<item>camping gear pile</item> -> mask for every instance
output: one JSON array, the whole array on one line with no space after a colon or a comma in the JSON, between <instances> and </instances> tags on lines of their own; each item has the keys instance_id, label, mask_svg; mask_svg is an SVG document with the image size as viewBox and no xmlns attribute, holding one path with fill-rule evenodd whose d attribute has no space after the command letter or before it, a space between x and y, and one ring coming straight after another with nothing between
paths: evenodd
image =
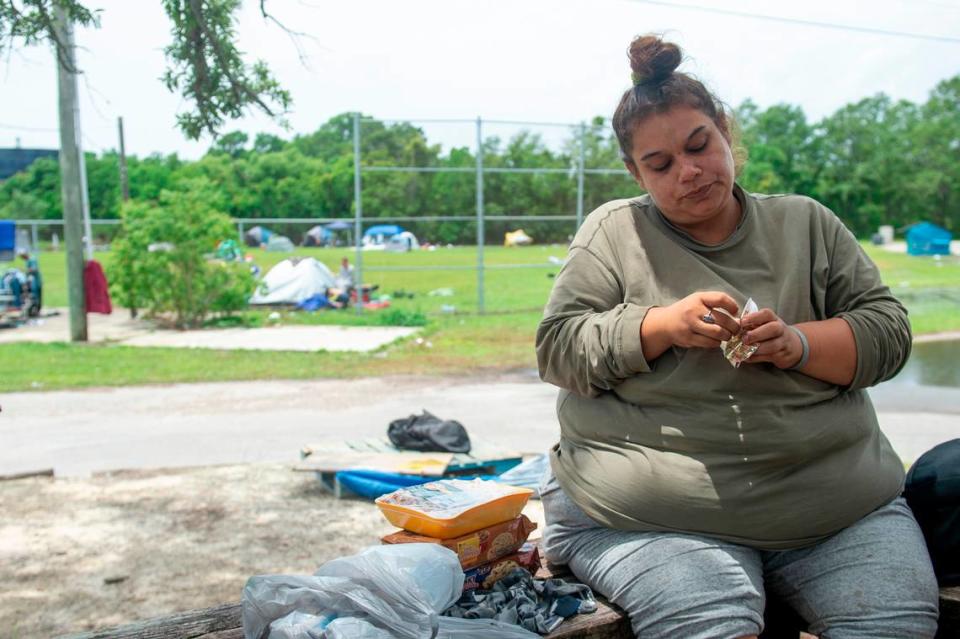
<instances>
[{"instance_id":1,"label":"camping gear pile","mask_svg":"<svg viewBox=\"0 0 960 639\"><path fill-rule=\"evenodd\" d=\"M521 626L527 630L541 634L552 632L564 619L575 614L594 612L597 607L591 590L583 584L570 584L558 579L537 580L535 576L541 566L538 545L526 541L536 525L520 512L534 491L492 481L447 479L401 489L377 499L376 504L391 523L404 529L381 538L384 544L430 544L442 546L455 553L464 573L463 594L444 614L463 619L486 618Z\"/></svg>"},{"instance_id":2,"label":"camping gear pile","mask_svg":"<svg viewBox=\"0 0 960 639\"><path fill-rule=\"evenodd\" d=\"M494 479L512 485L534 489L544 471L542 463L533 468L523 462L522 454L481 443L475 447L466 429L459 421L440 418L424 409L421 413L392 420L387 429L387 437L306 445L301 450L302 463L295 470L315 472L322 486L337 497L355 495L373 499L402 488L437 480L443 477ZM512 472L510 482L501 478ZM526 467L517 473L518 467Z\"/></svg>"},{"instance_id":3,"label":"camping gear pile","mask_svg":"<svg viewBox=\"0 0 960 639\"><path fill-rule=\"evenodd\" d=\"M320 567L313 576L291 575L266 575L251 577L244 588L242 598L242 619L245 639L419 639L425 637L444 639L467 639L479 637L494 639L536 639L536 635L516 626L490 619L468 619L439 616L460 597L463 578L456 555L446 548L428 543L371 547L353 556L333 560Z\"/></svg>"},{"instance_id":4,"label":"camping gear pile","mask_svg":"<svg viewBox=\"0 0 960 639\"><path fill-rule=\"evenodd\" d=\"M257 287L249 302L252 305L275 305L296 306L302 310L313 311L326 308L344 308L349 305L357 303L358 293L356 287L345 288L344 283L335 276L326 265L312 257L290 257L279 262L258 282ZM379 286L364 284L359 292L359 297L366 309L375 309L389 306L389 302L375 298L375 292Z\"/></svg>"},{"instance_id":5,"label":"camping gear pile","mask_svg":"<svg viewBox=\"0 0 960 639\"><path fill-rule=\"evenodd\" d=\"M42 300L42 284L36 258L29 258L25 272L13 266L0 270L0 324L16 325L40 314ZM0 262L14 261L18 252L16 237L16 223L11 220L0 220Z\"/></svg>"}]
</instances>

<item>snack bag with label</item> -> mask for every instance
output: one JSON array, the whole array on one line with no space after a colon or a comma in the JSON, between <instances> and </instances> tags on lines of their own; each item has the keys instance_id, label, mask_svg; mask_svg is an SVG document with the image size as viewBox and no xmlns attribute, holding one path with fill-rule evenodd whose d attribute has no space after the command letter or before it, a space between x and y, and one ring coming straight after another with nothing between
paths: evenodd
<instances>
[{"instance_id":1,"label":"snack bag with label","mask_svg":"<svg viewBox=\"0 0 960 639\"><path fill-rule=\"evenodd\" d=\"M537 525L523 514L514 519L487 527L459 537L448 539L429 537L405 531L399 531L383 537L381 541L385 544L412 543L436 543L444 546L457 553L462 566L465 570L485 563L490 562L517 551L526 540Z\"/></svg>"}]
</instances>

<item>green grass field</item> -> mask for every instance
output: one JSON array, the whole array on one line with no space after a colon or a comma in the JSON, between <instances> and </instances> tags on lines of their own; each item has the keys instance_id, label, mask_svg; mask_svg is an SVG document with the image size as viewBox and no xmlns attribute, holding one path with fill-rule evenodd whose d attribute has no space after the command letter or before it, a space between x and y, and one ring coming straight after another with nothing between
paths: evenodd
<instances>
[{"instance_id":1,"label":"green grass field","mask_svg":"<svg viewBox=\"0 0 960 639\"><path fill-rule=\"evenodd\" d=\"M534 246L519 248L489 247L485 252L485 314L477 315L477 250L471 246L403 254L364 252L364 281L379 284L379 293L393 296L390 309L357 314L351 310L282 314L281 323L379 324L383 318L421 314L428 319L421 333L424 345L410 339L369 354L266 352L147 348L86 344L0 344L0 359L6 363L0 375L0 392L135 384L258 379L293 379L401 374L462 375L535 367L533 340L541 311L559 267L548 259L565 257L565 246ZM864 245L881 270L887 283L904 299L916 334L960 329L960 261L955 257L938 260L896 254ZM67 306L64 254L47 252L39 257L45 285L45 306ZM315 256L335 272L342 257L355 258L352 249L298 249L295 254ZM266 271L287 255L252 250L256 262ZM452 266L462 270L376 270L380 267L421 267ZM267 311L251 311L246 315L251 324L262 324ZM452 296L430 296L429 292L444 288L452 289ZM109 272L109 253L96 256ZM396 297L396 292L413 293L413 297Z\"/></svg>"},{"instance_id":2,"label":"green grass field","mask_svg":"<svg viewBox=\"0 0 960 639\"><path fill-rule=\"evenodd\" d=\"M414 298L394 299L391 304L405 310L419 310L425 314L440 314L443 306L454 306L457 313L475 313L477 309L477 250L473 247L456 247L406 253L363 252L364 282L379 284L378 294L391 294L398 291L414 293ZM541 310L553 282L547 275L556 273L560 267L548 261L550 256L560 259L565 258L566 246L546 245L514 248L488 247L484 253L485 275L485 311L492 312ZM44 305L52 307L67 306L64 253L41 253L40 264L44 280ZM344 256L355 262L355 251L347 249L298 248L293 255L314 257L328 266L335 275ZM289 255L254 249L248 251L264 273ZM430 297L428 292L442 288L453 289L453 297ZM376 270L385 267L389 269L404 268L447 267L460 270ZM353 323L349 318L315 317L319 321ZM109 277L109 253L94 255L104 265ZM322 316L331 314L318 313L311 315Z\"/></svg>"}]
</instances>

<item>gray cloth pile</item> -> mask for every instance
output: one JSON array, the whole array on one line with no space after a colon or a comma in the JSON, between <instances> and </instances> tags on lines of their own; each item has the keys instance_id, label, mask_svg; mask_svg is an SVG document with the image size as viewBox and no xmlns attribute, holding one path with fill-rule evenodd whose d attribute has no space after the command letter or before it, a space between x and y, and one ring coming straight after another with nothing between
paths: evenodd
<instances>
[{"instance_id":1,"label":"gray cloth pile","mask_svg":"<svg viewBox=\"0 0 960 639\"><path fill-rule=\"evenodd\" d=\"M592 592L588 586L578 583L569 583L561 579L534 579L527 570L518 567L495 584L491 590L476 589L465 592L455 604L443 613L447 616L469 619L490 619L520 626L527 630L544 635L549 634L566 618L579 613L591 613L596 611L597 605Z\"/></svg>"}]
</instances>

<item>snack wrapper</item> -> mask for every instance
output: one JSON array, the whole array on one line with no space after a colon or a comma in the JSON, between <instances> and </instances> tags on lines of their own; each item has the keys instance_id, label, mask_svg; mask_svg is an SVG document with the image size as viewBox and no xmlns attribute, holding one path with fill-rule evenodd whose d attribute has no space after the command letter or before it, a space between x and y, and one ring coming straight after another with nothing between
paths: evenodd
<instances>
[{"instance_id":1,"label":"snack wrapper","mask_svg":"<svg viewBox=\"0 0 960 639\"><path fill-rule=\"evenodd\" d=\"M484 563L490 562L515 552L520 548L537 525L523 514L514 519L487 527L459 537L448 539L443 539L415 534L408 531L401 531L382 537L381 541L385 544L414 543L434 543L443 545L457 554L463 569L469 569Z\"/></svg>"},{"instance_id":2,"label":"snack wrapper","mask_svg":"<svg viewBox=\"0 0 960 639\"><path fill-rule=\"evenodd\" d=\"M739 368L740 364L754 354L758 348L758 344L747 345L742 342L741 333L731 338L731 340L721 342L721 348L724 355L730 364L735 368ZM749 313L756 312L760 309L752 298L748 298L738 319L742 322L744 316Z\"/></svg>"},{"instance_id":3,"label":"snack wrapper","mask_svg":"<svg viewBox=\"0 0 960 639\"><path fill-rule=\"evenodd\" d=\"M518 518L533 489L511 486L494 481L477 479L471 481L455 479L441 479L423 484L403 488L377 498L375 502L385 517L395 526L424 536L445 539L457 538L498 523L506 522Z\"/></svg>"},{"instance_id":4,"label":"snack wrapper","mask_svg":"<svg viewBox=\"0 0 960 639\"><path fill-rule=\"evenodd\" d=\"M515 568L520 567L525 569L533 575L541 568L539 549L535 543L527 542L522 545L517 552L486 564L464 571L465 577L463 592L478 588L489 590L498 581L512 572Z\"/></svg>"},{"instance_id":5,"label":"snack wrapper","mask_svg":"<svg viewBox=\"0 0 960 639\"><path fill-rule=\"evenodd\" d=\"M402 506L421 511L425 514L437 518L453 518L472 508L511 494L517 491L498 482L477 479L471 481L465 480L452 479L435 481L403 488L378 498L377 502Z\"/></svg>"}]
</instances>

